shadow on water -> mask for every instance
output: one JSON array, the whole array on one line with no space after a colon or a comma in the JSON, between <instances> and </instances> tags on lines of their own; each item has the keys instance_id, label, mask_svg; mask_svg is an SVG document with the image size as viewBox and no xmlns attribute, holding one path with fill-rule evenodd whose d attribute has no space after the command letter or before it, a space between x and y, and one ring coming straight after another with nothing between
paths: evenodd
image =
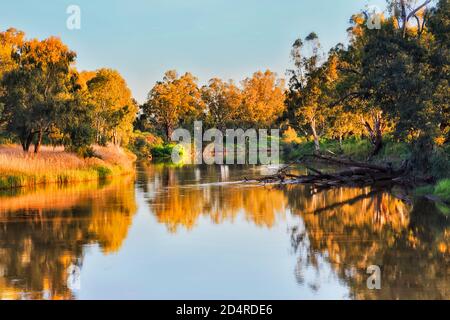
<instances>
[{"instance_id":1,"label":"shadow on water","mask_svg":"<svg viewBox=\"0 0 450 320\"><path fill-rule=\"evenodd\" d=\"M343 188L315 193L307 186L265 186L229 183L247 177L265 175L270 168L251 166L193 166L173 167L162 165L138 165L137 176L112 181L107 185L89 184L68 186L61 188L56 186L0 195L0 298L24 299L77 299L69 279L82 267L87 248L98 245L103 256L120 253L137 210L137 197L144 199L144 212L154 216L158 224L166 227L167 233L174 237L181 233L194 234L198 225L207 223L218 226L230 223L238 225L244 222L256 228L272 230L281 225L287 225L291 252L297 261L294 274L292 269L275 270L298 284L298 290L318 291L323 284L325 269L331 269L334 277L348 289L348 297L354 299L450 299L449 267L450 263L450 226L448 218L438 213L430 203L420 200L413 205L407 205L387 192L365 188ZM366 268L371 265L379 265L382 271L382 290L368 290ZM251 263L250 255L241 263ZM296 221L294 225L287 224L287 220ZM261 246L267 245L261 238Z\"/></svg>"}]
</instances>

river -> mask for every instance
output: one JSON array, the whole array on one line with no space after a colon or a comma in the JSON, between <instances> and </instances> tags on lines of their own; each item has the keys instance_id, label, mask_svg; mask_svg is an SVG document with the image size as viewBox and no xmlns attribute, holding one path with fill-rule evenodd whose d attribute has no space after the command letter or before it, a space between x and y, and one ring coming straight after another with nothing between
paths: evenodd
<instances>
[{"instance_id":1,"label":"river","mask_svg":"<svg viewBox=\"0 0 450 320\"><path fill-rule=\"evenodd\" d=\"M0 195L0 299L450 299L450 221L430 204L421 200L409 206L386 191L367 188L344 188L317 192L306 186L281 186L235 183L243 178L266 174L271 168L251 166L194 166L174 167L163 165L139 165L135 176L121 177L108 182L46 187L6 192ZM379 266L381 289L368 289L368 266Z\"/></svg>"}]
</instances>

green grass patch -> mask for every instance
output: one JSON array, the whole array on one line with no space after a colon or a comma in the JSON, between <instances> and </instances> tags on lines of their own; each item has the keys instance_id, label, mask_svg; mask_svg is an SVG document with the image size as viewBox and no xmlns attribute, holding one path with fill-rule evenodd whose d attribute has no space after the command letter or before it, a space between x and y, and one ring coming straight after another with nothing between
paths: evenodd
<instances>
[{"instance_id":1,"label":"green grass patch","mask_svg":"<svg viewBox=\"0 0 450 320\"><path fill-rule=\"evenodd\" d=\"M434 194L444 201L449 202L450 202L450 179L445 179L438 182L434 189Z\"/></svg>"},{"instance_id":2,"label":"green grass patch","mask_svg":"<svg viewBox=\"0 0 450 320\"><path fill-rule=\"evenodd\" d=\"M111 169L107 167L101 166L100 166L96 168L99 180L100 179L106 179L111 176L112 176L113 173Z\"/></svg>"},{"instance_id":3,"label":"green grass patch","mask_svg":"<svg viewBox=\"0 0 450 320\"><path fill-rule=\"evenodd\" d=\"M337 155L339 155L356 160L367 160L371 154L373 147L368 139L352 137L342 141L340 144L338 140L330 139L320 139L320 145L321 151L325 152L329 151ZM409 146L407 143L397 142L387 137L383 142L383 147L377 156L373 160L377 162L391 162L395 164L399 164L404 160L410 157L411 151ZM313 141L306 141L299 144L293 143L282 143L283 155L285 159L290 160L298 158L304 155L314 153L315 149Z\"/></svg>"},{"instance_id":4,"label":"green grass patch","mask_svg":"<svg viewBox=\"0 0 450 320\"><path fill-rule=\"evenodd\" d=\"M323 152L329 151L335 154L345 156L357 160L366 159L371 151L371 146L369 141L365 139L351 138L344 140L340 144L338 140L328 139L320 139L320 147ZM295 159L307 154L311 154L315 152L314 141L306 141L299 144L295 143L282 143L283 157L288 160Z\"/></svg>"},{"instance_id":5,"label":"green grass patch","mask_svg":"<svg viewBox=\"0 0 450 320\"><path fill-rule=\"evenodd\" d=\"M414 192L416 196L425 196L430 195L436 197L441 201L436 202L436 206L439 210L441 212L446 215L450 215L450 179L443 179L438 182L435 186L430 185L417 188Z\"/></svg>"}]
</instances>

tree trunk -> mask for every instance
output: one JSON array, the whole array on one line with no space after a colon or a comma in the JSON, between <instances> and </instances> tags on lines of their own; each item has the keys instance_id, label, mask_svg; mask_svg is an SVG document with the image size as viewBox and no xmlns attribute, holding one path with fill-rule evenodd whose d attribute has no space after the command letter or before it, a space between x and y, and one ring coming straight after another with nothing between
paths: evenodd
<instances>
[{"instance_id":1,"label":"tree trunk","mask_svg":"<svg viewBox=\"0 0 450 320\"><path fill-rule=\"evenodd\" d=\"M170 124L166 124L166 129L167 141L171 141L171 137L173 132L172 126Z\"/></svg>"},{"instance_id":2,"label":"tree trunk","mask_svg":"<svg viewBox=\"0 0 450 320\"><path fill-rule=\"evenodd\" d=\"M38 133L37 139L35 143L34 152L35 154L39 153L42 141L43 134L42 130L39 130Z\"/></svg>"},{"instance_id":3,"label":"tree trunk","mask_svg":"<svg viewBox=\"0 0 450 320\"><path fill-rule=\"evenodd\" d=\"M115 129L113 131L113 145L116 146L117 144L117 133Z\"/></svg>"},{"instance_id":4,"label":"tree trunk","mask_svg":"<svg viewBox=\"0 0 450 320\"><path fill-rule=\"evenodd\" d=\"M402 29L402 35L404 39L406 37L407 27L407 22L406 5L406 1L404 0L400 0L401 10L401 15L402 23L403 23L401 27Z\"/></svg>"},{"instance_id":5,"label":"tree trunk","mask_svg":"<svg viewBox=\"0 0 450 320\"><path fill-rule=\"evenodd\" d=\"M319 137L316 130L316 123L314 119L312 122L311 120L311 128L314 140L315 151L318 152L320 151L320 148Z\"/></svg>"},{"instance_id":6,"label":"tree trunk","mask_svg":"<svg viewBox=\"0 0 450 320\"><path fill-rule=\"evenodd\" d=\"M26 137L22 137L21 140L21 144L24 152L29 152L29 149L32 143L34 137L34 133L30 132L29 133L24 136Z\"/></svg>"},{"instance_id":7,"label":"tree trunk","mask_svg":"<svg viewBox=\"0 0 450 320\"><path fill-rule=\"evenodd\" d=\"M373 120L373 129L372 127L367 121L363 119L363 123L367 130L369 135L370 141L373 146L372 156L374 156L378 154L381 150L383 146L382 136L384 128L384 123L382 117L382 112L378 112L374 115Z\"/></svg>"}]
</instances>

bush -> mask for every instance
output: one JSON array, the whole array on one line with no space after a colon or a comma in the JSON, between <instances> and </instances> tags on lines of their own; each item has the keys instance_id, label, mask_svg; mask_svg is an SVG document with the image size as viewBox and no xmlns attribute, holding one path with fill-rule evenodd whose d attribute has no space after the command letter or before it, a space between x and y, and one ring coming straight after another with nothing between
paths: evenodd
<instances>
[{"instance_id":1,"label":"bush","mask_svg":"<svg viewBox=\"0 0 450 320\"><path fill-rule=\"evenodd\" d=\"M437 177L444 178L450 177L450 158L448 154L443 148L437 147L434 151L430 158L431 158L430 163L431 161L431 170L430 170L433 177Z\"/></svg>"},{"instance_id":2,"label":"bush","mask_svg":"<svg viewBox=\"0 0 450 320\"><path fill-rule=\"evenodd\" d=\"M145 159L153 159L152 149L163 144L163 140L160 138L150 133L143 133L139 131L135 131L131 139L130 138L129 148L138 158Z\"/></svg>"},{"instance_id":3,"label":"bush","mask_svg":"<svg viewBox=\"0 0 450 320\"><path fill-rule=\"evenodd\" d=\"M450 199L450 179L443 179L438 182L435 186L430 185L421 187L415 190L415 195L420 196L433 195L439 198L443 202L436 202L436 206L439 210L441 212L446 215L450 215L450 205L449 207Z\"/></svg>"},{"instance_id":4,"label":"bush","mask_svg":"<svg viewBox=\"0 0 450 320\"><path fill-rule=\"evenodd\" d=\"M100 166L96 168L98 175L99 179L105 179L112 175L112 170L109 168L104 166Z\"/></svg>"},{"instance_id":5,"label":"bush","mask_svg":"<svg viewBox=\"0 0 450 320\"><path fill-rule=\"evenodd\" d=\"M154 146L151 150L152 157L156 159L167 159L171 158L173 149L177 145L173 144L168 144L164 145Z\"/></svg>"},{"instance_id":6,"label":"bush","mask_svg":"<svg viewBox=\"0 0 450 320\"><path fill-rule=\"evenodd\" d=\"M440 198L445 201L450 202L450 179L445 179L438 182L434 189L434 194Z\"/></svg>"},{"instance_id":7,"label":"bush","mask_svg":"<svg viewBox=\"0 0 450 320\"><path fill-rule=\"evenodd\" d=\"M69 150L75 153L81 157L86 158L90 158L97 157L94 150L92 146L81 146L83 147L74 148L76 149L70 148Z\"/></svg>"}]
</instances>

